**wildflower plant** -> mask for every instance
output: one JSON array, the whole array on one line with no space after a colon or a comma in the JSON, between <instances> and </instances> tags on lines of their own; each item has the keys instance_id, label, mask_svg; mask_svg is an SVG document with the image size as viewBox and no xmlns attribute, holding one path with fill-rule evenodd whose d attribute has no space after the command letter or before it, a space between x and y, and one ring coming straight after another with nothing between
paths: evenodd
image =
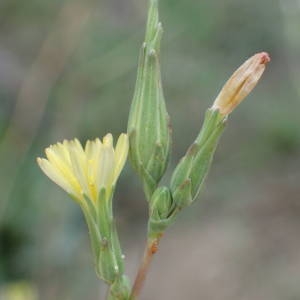
<instances>
[{"instance_id":1,"label":"wildflower plant","mask_svg":"<svg viewBox=\"0 0 300 300\"><path fill-rule=\"evenodd\" d=\"M111 286L111 299L116 299L119 294L128 296L129 290L128 281L124 274L123 256L118 237L113 217L112 206L112 199L116 183L122 169L126 161L128 152L128 139L126 134L121 134L114 149L113 144L113 138L111 134L107 134L102 141L98 138L93 141L87 141L84 149L77 139L70 141L66 140L46 148L45 152L47 159L38 157L37 162L45 174L68 193L74 201L80 205L86 220L90 234L91 246L94 258L95 269L98 276Z\"/></svg>"},{"instance_id":2,"label":"wildflower plant","mask_svg":"<svg viewBox=\"0 0 300 300\"><path fill-rule=\"evenodd\" d=\"M179 211L195 202L209 170L219 140L226 126L228 116L252 90L260 79L270 58L266 52L256 54L250 58L236 70L221 90L213 104L206 112L202 127L195 140L178 163L171 177L169 185L160 186L160 182L166 171L169 159L171 146L171 128L163 93L160 70L160 44L163 32L158 13L158 0L149 0L149 9L145 40L141 48L135 90L129 116L127 134L121 134L114 149L112 134L107 134L102 141L98 138L93 141L87 141L84 148L77 139L52 145L46 149L46 158L38 158L37 162L46 175L68 193L71 197L82 209L89 231L96 272L99 277L109 285L108 300L138 300L153 254L157 251L159 242L164 232L175 221ZM123 254L118 237L112 210L112 200L116 183L126 161L128 152L131 163L141 180L149 208L148 232L144 256L132 287L124 272Z\"/></svg>"}]
</instances>

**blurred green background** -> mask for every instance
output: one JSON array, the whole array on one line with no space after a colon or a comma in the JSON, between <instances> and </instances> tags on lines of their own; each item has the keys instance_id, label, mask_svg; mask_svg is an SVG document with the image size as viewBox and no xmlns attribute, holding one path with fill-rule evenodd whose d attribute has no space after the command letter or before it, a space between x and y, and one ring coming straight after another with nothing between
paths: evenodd
<instances>
[{"instance_id":1,"label":"blurred green background","mask_svg":"<svg viewBox=\"0 0 300 300\"><path fill-rule=\"evenodd\" d=\"M169 174L200 128L204 112L211 104L223 84L234 70L249 56L262 50L270 52L272 60L256 89L230 117L227 128L218 148L213 166L199 201L181 214L179 220L167 233L152 267L141 299L280 300L300 300L300 105L299 101L300 85L300 2L296 0L230 0L226 1L160 0L160 12L165 32L162 47L162 71L165 94L173 128L173 152ZM60 189L46 178L37 167L35 157L43 155L43 148L62 139L77 137L82 141L112 132L115 136L125 131L135 81L138 53L143 40L147 4L147 0L25 0L0 0L0 261L0 300L51 300L104 299L106 287L98 281L93 270L87 231L80 209ZM115 209L129 275L133 278L142 252L146 227L147 208L140 184L128 163L120 178L115 198Z\"/></svg>"}]
</instances>

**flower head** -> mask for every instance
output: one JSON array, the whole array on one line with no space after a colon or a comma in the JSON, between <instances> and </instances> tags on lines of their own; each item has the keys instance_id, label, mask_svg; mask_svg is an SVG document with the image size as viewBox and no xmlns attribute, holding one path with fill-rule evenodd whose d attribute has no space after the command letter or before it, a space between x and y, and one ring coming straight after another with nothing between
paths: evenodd
<instances>
[{"instance_id":1,"label":"flower head","mask_svg":"<svg viewBox=\"0 0 300 300\"><path fill-rule=\"evenodd\" d=\"M252 90L255 87L263 73L266 65L270 60L269 54L265 52L261 52L256 54L251 57L243 64L239 67L225 84L216 99L212 107L213 111L214 110L218 109L222 115L227 115L231 113L235 108Z\"/></svg>"},{"instance_id":2,"label":"flower head","mask_svg":"<svg viewBox=\"0 0 300 300\"><path fill-rule=\"evenodd\" d=\"M84 195L96 203L101 189L105 188L107 193L111 193L112 190L126 161L128 152L128 139L126 134L121 134L114 150L113 145L113 138L111 134L107 134L102 141L98 138L93 141L88 140L84 148L77 139L71 140L64 140L63 143L58 143L45 149L47 159L38 157L37 161L42 170L48 177L62 188L78 201L84 200Z\"/></svg>"}]
</instances>

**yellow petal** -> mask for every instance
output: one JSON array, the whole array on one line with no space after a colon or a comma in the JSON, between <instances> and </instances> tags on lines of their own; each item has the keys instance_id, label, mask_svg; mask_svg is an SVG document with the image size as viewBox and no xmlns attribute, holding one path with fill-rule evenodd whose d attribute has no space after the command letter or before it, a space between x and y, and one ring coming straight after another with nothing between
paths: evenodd
<instances>
[{"instance_id":1,"label":"yellow petal","mask_svg":"<svg viewBox=\"0 0 300 300\"><path fill-rule=\"evenodd\" d=\"M129 146L128 136L125 134L121 134L117 142L115 152L115 158L116 158L114 174L113 184L115 184L123 168L127 158Z\"/></svg>"},{"instance_id":2,"label":"yellow petal","mask_svg":"<svg viewBox=\"0 0 300 300\"><path fill-rule=\"evenodd\" d=\"M70 141L68 148L70 156L72 167L72 169L73 173L79 182L82 188L85 195L90 196L89 193L88 181L87 176L87 161L86 156L83 150L81 144L79 148L79 146L75 139L74 141Z\"/></svg>"},{"instance_id":3,"label":"yellow petal","mask_svg":"<svg viewBox=\"0 0 300 300\"><path fill-rule=\"evenodd\" d=\"M113 139L112 134L108 133L103 139L103 145L104 145L108 146L113 147Z\"/></svg>"},{"instance_id":4,"label":"yellow petal","mask_svg":"<svg viewBox=\"0 0 300 300\"><path fill-rule=\"evenodd\" d=\"M74 186L60 173L58 169L53 166L47 159L37 158L37 162L42 170L49 178L63 189L68 193L78 198L80 194L80 188L79 184Z\"/></svg>"},{"instance_id":5,"label":"yellow petal","mask_svg":"<svg viewBox=\"0 0 300 300\"><path fill-rule=\"evenodd\" d=\"M48 161L52 164L54 168L56 168L59 172L66 180L70 181L72 185L76 186L77 185L77 181L70 167L67 163L67 162L62 159L55 151L52 146L52 148L48 148L45 150Z\"/></svg>"},{"instance_id":6,"label":"yellow petal","mask_svg":"<svg viewBox=\"0 0 300 300\"><path fill-rule=\"evenodd\" d=\"M96 141L91 141L89 144L87 143L85 150L87 158L87 171L88 183L91 196L94 202L98 199L99 188L97 185L97 183L99 175L99 162L101 151L101 150L103 146L99 139L94 140Z\"/></svg>"},{"instance_id":7,"label":"yellow petal","mask_svg":"<svg viewBox=\"0 0 300 300\"><path fill-rule=\"evenodd\" d=\"M103 144L98 138L93 141L87 141L84 149L78 140L76 139L70 141L64 140L63 143L58 143L49 147L45 150L47 159L38 158L38 163L46 175L65 190L79 200L83 200L83 193L92 201L97 201L99 190L103 187L107 190L107 196L111 194L112 187L115 183L125 163L128 151L128 140L127 135L121 134L118 140L115 151L113 147L113 138L111 134L107 134L103 139Z\"/></svg>"},{"instance_id":8,"label":"yellow petal","mask_svg":"<svg viewBox=\"0 0 300 300\"><path fill-rule=\"evenodd\" d=\"M70 158L69 154L66 147L61 143L56 143L58 144L52 145L50 146L50 150L51 148L56 154L59 158L59 159L63 161L69 166L71 165Z\"/></svg>"},{"instance_id":9,"label":"yellow petal","mask_svg":"<svg viewBox=\"0 0 300 300\"><path fill-rule=\"evenodd\" d=\"M100 156L99 160L98 171L99 172L97 186L99 187L99 191L102 187L108 187L112 182L114 169L115 161L114 155L112 147L108 145L104 145L101 150Z\"/></svg>"}]
</instances>

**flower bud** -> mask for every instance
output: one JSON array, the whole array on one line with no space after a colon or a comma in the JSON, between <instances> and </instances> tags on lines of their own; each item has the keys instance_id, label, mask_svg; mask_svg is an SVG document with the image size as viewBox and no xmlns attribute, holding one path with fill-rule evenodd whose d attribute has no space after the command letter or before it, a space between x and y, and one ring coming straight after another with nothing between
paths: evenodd
<instances>
[{"instance_id":1,"label":"flower bud","mask_svg":"<svg viewBox=\"0 0 300 300\"><path fill-rule=\"evenodd\" d=\"M149 232L150 235L156 236L164 231L170 224L173 220L172 217L172 213L175 207L173 201L169 188L165 187L160 187L156 189L151 198L150 205Z\"/></svg>"},{"instance_id":2,"label":"flower bud","mask_svg":"<svg viewBox=\"0 0 300 300\"><path fill-rule=\"evenodd\" d=\"M145 43L143 44L140 55L136 85L128 123L128 132L130 145L129 156L132 164L134 168L142 178L144 185L144 190L149 200L161 178L164 174L167 166L170 149L170 134L169 117L166 108L161 81L160 66L159 62L160 42L162 34L162 28L161 24L158 20L158 5L156 0L151 0L150 5Z\"/></svg>"},{"instance_id":3,"label":"flower bud","mask_svg":"<svg viewBox=\"0 0 300 300\"><path fill-rule=\"evenodd\" d=\"M233 110L251 91L255 86L263 73L266 65L270 60L269 56L265 51L254 55L250 58L238 69L234 73L224 86L215 101L212 107L207 111L203 126L196 140L190 147L185 155L178 164L171 178L171 189L173 200L179 208L189 205L195 199L198 194L206 176L209 170L218 141L223 131L227 117Z\"/></svg>"},{"instance_id":4,"label":"flower bud","mask_svg":"<svg viewBox=\"0 0 300 300\"><path fill-rule=\"evenodd\" d=\"M251 92L258 82L264 71L266 65L270 60L269 54L265 52L261 52L254 55L250 58L236 70L230 78L225 84L216 99L212 107L215 110L219 110L221 114L226 115L230 114L241 101Z\"/></svg>"},{"instance_id":5,"label":"flower bud","mask_svg":"<svg viewBox=\"0 0 300 300\"><path fill-rule=\"evenodd\" d=\"M109 293L107 297L107 300L117 300L115 299L125 300L130 299L130 283L128 278L124 275L120 276L119 276L110 287Z\"/></svg>"}]
</instances>

